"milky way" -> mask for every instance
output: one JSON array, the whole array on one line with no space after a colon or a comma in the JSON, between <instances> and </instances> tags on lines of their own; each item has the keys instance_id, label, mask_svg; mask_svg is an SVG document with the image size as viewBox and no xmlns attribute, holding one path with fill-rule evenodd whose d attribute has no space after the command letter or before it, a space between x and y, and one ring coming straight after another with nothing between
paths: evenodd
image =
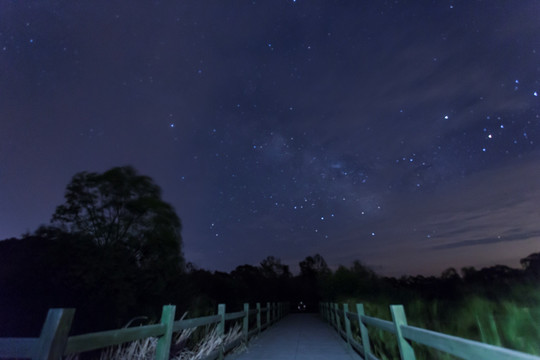
<instances>
[{"instance_id":1,"label":"milky way","mask_svg":"<svg viewBox=\"0 0 540 360\"><path fill-rule=\"evenodd\" d=\"M208 269L229 270L244 263L255 264L272 254L293 267L306 256L321 253L332 267L358 259L385 275L438 273L448 267L485 266L497 263L517 266L519 259L540 250L539 204L540 199L538 138L540 129L540 4L536 1L465 1L409 2L269 1L240 2L104 1L80 2L4 1L0 9L0 238L13 237L48 222L72 175L79 171L103 171L111 167L130 164L157 182L182 219L186 260Z\"/></svg>"}]
</instances>

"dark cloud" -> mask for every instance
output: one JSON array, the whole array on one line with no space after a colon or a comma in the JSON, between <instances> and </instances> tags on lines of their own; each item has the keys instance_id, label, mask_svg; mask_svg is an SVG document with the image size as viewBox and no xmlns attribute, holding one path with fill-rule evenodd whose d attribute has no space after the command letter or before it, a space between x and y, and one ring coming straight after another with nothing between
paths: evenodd
<instances>
[{"instance_id":1,"label":"dark cloud","mask_svg":"<svg viewBox=\"0 0 540 360\"><path fill-rule=\"evenodd\" d=\"M506 235L501 235L494 238L485 238L472 240L468 240L451 243L445 245L441 245L433 247L434 250L442 250L463 247L481 245L488 245L493 243L504 242L509 242L525 240L536 238L540 237L540 231L535 231L537 232L527 233L512 234Z\"/></svg>"}]
</instances>

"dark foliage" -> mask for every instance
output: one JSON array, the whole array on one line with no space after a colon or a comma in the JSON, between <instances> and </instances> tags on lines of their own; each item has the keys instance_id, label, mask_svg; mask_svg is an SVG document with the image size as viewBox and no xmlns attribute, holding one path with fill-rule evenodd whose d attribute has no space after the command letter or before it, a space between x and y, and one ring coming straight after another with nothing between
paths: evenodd
<instances>
[{"instance_id":1,"label":"dark foliage","mask_svg":"<svg viewBox=\"0 0 540 360\"><path fill-rule=\"evenodd\" d=\"M182 293L174 290L182 287L183 277L182 273L162 274L158 268L151 272L138 266L134 260L131 252L120 246L103 247L96 244L92 239L66 233L50 231L46 234L28 236L22 239L12 239L0 241L0 286L3 290L0 299L0 320L2 324L0 336L38 336L46 313L49 308L72 307L77 309L73 331L79 333L102 329L121 327L132 317L143 314L157 317L162 305L168 303L184 304L185 300Z\"/></svg>"},{"instance_id":2,"label":"dark foliage","mask_svg":"<svg viewBox=\"0 0 540 360\"><path fill-rule=\"evenodd\" d=\"M73 234L80 234L92 238L96 244L108 248L120 246L132 252L139 267L154 266L158 263L176 263L181 267L183 260L181 249L181 223L172 206L161 199L161 189L149 177L140 175L130 166L113 168L101 174L84 172L76 174L67 186L65 197L66 202L58 207L52 217L52 223L64 231Z\"/></svg>"},{"instance_id":3,"label":"dark foliage","mask_svg":"<svg viewBox=\"0 0 540 360\"><path fill-rule=\"evenodd\" d=\"M73 307L77 309L73 330L74 334L120 327L136 316L145 315L156 322L164 304L176 304L180 313L187 311L193 317L214 313L218 303L226 303L228 311L239 311L245 302L257 303L289 301L293 312L300 300L307 307L301 311L317 311L318 301L340 301L350 298L376 302L382 300L405 304L417 300L434 300L455 301L472 294L503 300L508 297L514 285L537 285L540 281L540 253L532 254L521 260L522 270L499 265L479 270L469 267L461 269L461 276L455 268L446 269L439 277L409 276L398 279L381 277L356 260L350 267L341 266L332 273L321 255L309 256L299 263L300 275L292 276L289 267L273 256L263 259L259 266L243 265L228 273L198 269L192 264L182 265L180 222L170 205L162 201L159 188L147 177L139 175L131 167L113 168L103 174L83 173L75 175L66 192L66 203L58 207L53 217L53 226L40 228L33 234L0 242L0 337L25 337L38 335L48 308Z\"/></svg>"}]
</instances>

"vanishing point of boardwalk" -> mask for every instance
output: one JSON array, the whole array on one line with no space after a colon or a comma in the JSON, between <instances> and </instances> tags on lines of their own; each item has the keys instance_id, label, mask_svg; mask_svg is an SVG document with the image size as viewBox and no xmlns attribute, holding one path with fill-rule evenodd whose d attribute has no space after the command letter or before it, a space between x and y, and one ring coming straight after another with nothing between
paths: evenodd
<instances>
[{"instance_id":1,"label":"vanishing point of boardwalk","mask_svg":"<svg viewBox=\"0 0 540 360\"><path fill-rule=\"evenodd\" d=\"M229 357L226 359L235 360L318 360L326 359L324 360L351 360L360 358L348 352L346 343L325 323L315 314L290 314L264 332L257 338L251 341L247 349L243 353Z\"/></svg>"}]
</instances>

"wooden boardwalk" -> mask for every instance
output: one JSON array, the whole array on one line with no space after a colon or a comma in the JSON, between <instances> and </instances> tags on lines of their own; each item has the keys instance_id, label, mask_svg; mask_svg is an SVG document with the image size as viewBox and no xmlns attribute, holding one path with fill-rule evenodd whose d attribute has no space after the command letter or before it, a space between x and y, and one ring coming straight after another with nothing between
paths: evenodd
<instances>
[{"instance_id":1,"label":"wooden boardwalk","mask_svg":"<svg viewBox=\"0 0 540 360\"><path fill-rule=\"evenodd\" d=\"M227 360L316 360L355 360L361 358L347 350L347 345L328 324L324 323L317 314L290 314L265 331L261 333L259 337L250 341L248 348L242 353L226 357Z\"/></svg>"}]
</instances>

